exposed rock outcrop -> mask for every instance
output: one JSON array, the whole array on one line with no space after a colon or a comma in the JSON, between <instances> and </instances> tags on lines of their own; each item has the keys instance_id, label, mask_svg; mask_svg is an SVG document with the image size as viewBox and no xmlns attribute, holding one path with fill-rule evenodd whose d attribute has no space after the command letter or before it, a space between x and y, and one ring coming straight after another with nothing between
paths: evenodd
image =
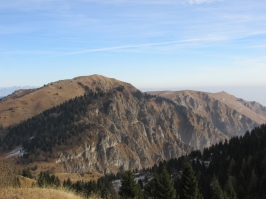
<instances>
[{"instance_id":1,"label":"exposed rock outcrop","mask_svg":"<svg viewBox=\"0 0 266 199\"><path fill-rule=\"evenodd\" d=\"M88 111L87 118L88 122L96 124L93 130L87 132L83 138L83 144L74 149L70 149L59 153L59 156L56 162L62 165L67 172L84 172L90 170L95 170L106 173L113 172L120 170L148 168L160 161L178 157L187 153L194 148L186 144L182 140L179 131L181 131L178 119L180 117L177 112L171 109L175 109L174 105L171 105L164 102L162 105L155 103L156 98L148 100L143 99L139 100L128 90L124 89L123 92L114 91L110 98L99 101Z\"/></svg>"}]
</instances>

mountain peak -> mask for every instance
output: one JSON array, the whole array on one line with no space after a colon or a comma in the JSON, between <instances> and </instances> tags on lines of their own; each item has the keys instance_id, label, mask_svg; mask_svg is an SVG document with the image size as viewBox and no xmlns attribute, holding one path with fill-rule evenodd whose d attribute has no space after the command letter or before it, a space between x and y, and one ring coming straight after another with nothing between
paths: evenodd
<instances>
[{"instance_id":1,"label":"mountain peak","mask_svg":"<svg viewBox=\"0 0 266 199\"><path fill-rule=\"evenodd\" d=\"M135 87L128 83L123 82L115 79L96 74L88 76L82 76L71 79L61 80L54 82L49 83L41 88L19 91L15 92L7 97L0 101L0 124L6 127L17 124L34 116L46 110L78 96L84 95L86 92L86 87L87 87L96 92L98 88L106 92L116 88L122 86L131 92L138 90Z\"/></svg>"}]
</instances>

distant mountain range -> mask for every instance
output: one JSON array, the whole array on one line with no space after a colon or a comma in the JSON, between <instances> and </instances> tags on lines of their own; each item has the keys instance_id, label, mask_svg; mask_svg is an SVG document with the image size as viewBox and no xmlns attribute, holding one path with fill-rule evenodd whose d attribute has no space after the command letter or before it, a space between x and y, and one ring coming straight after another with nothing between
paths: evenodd
<instances>
[{"instance_id":1,"label":"distant mountain range","mask_svg":"<svg viewBox=\"0 0 266 199\"><path fill-rule=\"evenodd\" d=\"M225 92L215 93L192 91L161 91L144 93L128 83L98 75L92 75L54 82L37 89L19 90L0 101L0 123L3 128L2 133L3 139L0 145L2 152L16 154L20 152L24 152L24 158L22 162L32 164L42 164L43 169L51 169L55 172L75 172L82 173L90 171L98 171L102 173L108 173L120 170L148 168L161 161L187 154L194 149L202 149L234 136L241 135L266 121L266 108L258 103L246 101L235 97Z\"/></svg>"},{"instance_id":2,"label":"distant mountain range","mask_svg":"<svg viewBox=\"0 0 266 199\"><path fill-rule=\"evenodd\" d=\"M11 94L15 91L22 89L27 89L38 88L35 86L14 86L12 87L6 87L0 88L0 97L1 95L0 99L6 96Z\"/></svg>"}]
</instances>

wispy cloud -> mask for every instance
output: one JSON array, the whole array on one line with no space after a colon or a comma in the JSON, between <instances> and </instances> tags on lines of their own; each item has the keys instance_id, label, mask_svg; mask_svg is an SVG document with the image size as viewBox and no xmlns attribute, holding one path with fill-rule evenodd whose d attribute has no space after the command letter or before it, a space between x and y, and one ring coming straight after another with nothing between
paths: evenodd
<instances>
[{"instance_id":1,"label":"wispy cloud","mask_svg":"<svg viewBox=\"0 0 266 199\"><path fill-rule=\"evenodd\" d=\"M190 4L201 4L214 2L221 1L223 0L188 0L186 1Z\"/></svg>"},{"instance_id":2,"label":"wispy cloud","mask_svg":"<svg viewBox=\"0 0 266 199\"><path fill-rule=\"evenodd\" d=\"M172 41L147 43L137 44L123 45L106 47L87 49L72 51L68 51L72 49L63 49L63 51L59 51L53 50L52 51L46 50L34 50L26 51L28 50L20 51L8 51L4 52L4 51L0 52L0 54L33 54L44 55L63 56L76 55L90 53L96 52L111 51L124 50L128 50L135 49L135 52L139 52L145 50L150 51L154 47L163 47L161 48L154 48L154 50L158 52L168 51L173 51L176 49L185 48L187 47L203 45L205 43L221 41L225 39L226 38L218 37L208 37L204 38L200 38L188 39Z\"/></svg>"}]
</instances>

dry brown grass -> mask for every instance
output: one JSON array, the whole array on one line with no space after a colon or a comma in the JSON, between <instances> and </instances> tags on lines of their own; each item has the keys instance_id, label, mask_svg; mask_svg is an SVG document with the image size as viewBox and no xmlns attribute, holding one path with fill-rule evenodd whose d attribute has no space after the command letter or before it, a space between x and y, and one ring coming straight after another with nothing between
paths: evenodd
<instances>
[{"instance_id":1,"label":"dry brown grass","mask_svg":"<svg viewBox=\"0 0 266 199\"><path fill-rule=\"evenodd\" d=\"M87 86L91 89L95 90L96 86L104 90L109 90L118 86L122 85L130 90L136 90L132 85L113 79L98 75L92 75L90 76L79 77L72 79L68 80L64 80L50 83L43 87L27 93L23 93L24 91L20 91L15 95L11 95L0 102L0 123L5 129L9 126L15 125L40 113L48 109L58 105L68 100L85 94L85 89L79 84L81 83Z\"/></svg>"},{"instance_id":2,"label":"dry brown grass","mask_svg":"<svg viewBox=\"0 0 266 199\"><path fill-rule=\"evenodd\" d=\"M37 184L37 181L32 179L21 176L17 176L17 177L19 181L20 188L30 188Z\"/></svg>"},{"instance_id":3,"label":"dry brown grass","mask_svg":"<svg viewBox=\"0 0 266 199\"><path fill-rule=\"evenodd\" d=\"M71 191L67 189L63 188L56 189L54 188L42 188L32 187L32 185L36 184L36 180L29 179L22 176L18 176L16 175L16 171L14 165L14 160L10 159L0 159L0 199L71 199L82 199L83 197L78 195ZM20 185L19 189L18 187L14 188L14 185L16 185L16 179L18 179ZM101 198L96 195L89 198L94 199Z\"/></svg>"},{"instance_id":4,"label":"dry brown grass","mask_svg":"<svg viewBox=\"0 0 266 199\"><path fill-rule=\"evenodd\" d=\"M103 175L97 172L91 172L93 173L81 175L77 173L55 173L54 175L58 177L62 184L63 181L68 179L69 178L72 182L83 181L81 180L86 181L92 181L90 180L97 181L100 177L104 176Z\"/></svg>"},{"instance_id":5,"label":"dry brown grass","mask_svg":"<svg viewBox=\"0 0 266 199\"><path fill-rule=\"evenodd\" d=\"M16 177L15 173L14 160L10 159L0 159L0 188L3 188L13 186L15 185L15 177Z\"/></svg>"},{"instance_id":6,"label":"dry brown grass","mask_svg":"<svg viewBox=\"0 0 266 199\"><path fill-rule=\"evenodd\" d=\"M47 199L84 199L84 198L70 191L65 189L39 188L3 188L5 189L0 189L0 199ZM101 197L95 196L91 196L90 199L97 199Z\"/></svg>"}]
</instances>

